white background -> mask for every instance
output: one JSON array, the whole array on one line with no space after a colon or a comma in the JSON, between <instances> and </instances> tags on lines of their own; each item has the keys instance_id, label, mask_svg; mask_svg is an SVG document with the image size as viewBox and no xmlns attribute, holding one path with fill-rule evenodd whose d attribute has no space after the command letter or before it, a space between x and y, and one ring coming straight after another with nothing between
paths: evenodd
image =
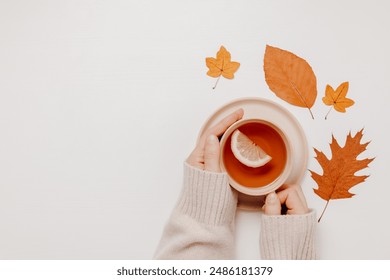
<instances>
[{"instance_id":1,"label":"white background","mask_svg":"<svg viewBox=\"0 0 390 280\"><path fill-rule=\"evenodd\" d=\"M252 96L267 98L282 105L295 115L307 134L310 150L309 169L322 173L314 158L313 146L328 154L332 132L342 145L349 130L354 134L364 126L364 142L371 141L363 157L377 157L370 167L358 173L371 175L367 181L353 188L354 198L331 201L323 219L318 226L318 242L320 257L324 259L390 259L390 226L387 212L390 189L388 182L389 166L390 86L388 81L390 72L389 3L382 1L153 1L44 1L0 0L0 259L151 259L164 225L175 203L181 187L183 162L194 146L198 132L205 119L220 106L236 98ZM313 109L316 119L312 120L307 110L289 105L275 96L265 84L262 61L266 44L288 50L306 59L312 66L318 81L318 97ZM260 212L238 211L236 226L236 256L240 259L259 259L258 241ZM222 44L241 65L233 80L221 79L216 90L211 90L216 80L206 75L205 57L214 56ZM349 97L357 103L344 114L332 111L327 122L323 119L328 109L321 101L326 84L336 87L343 81L350 81ZM309 205L320 214L326 203L311 190L317 186L307 173L302 183Z\"/></svg>"}]
</instances>

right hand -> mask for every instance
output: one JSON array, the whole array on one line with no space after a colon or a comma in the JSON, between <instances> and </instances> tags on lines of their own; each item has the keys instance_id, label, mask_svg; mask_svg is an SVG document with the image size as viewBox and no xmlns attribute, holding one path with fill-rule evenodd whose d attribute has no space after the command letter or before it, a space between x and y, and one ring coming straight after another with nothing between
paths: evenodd
<instances>
[{"instance_id":1,"label":"right hand","mask_svg":"<svg viewBox=\"0 0 390 280\"><path fill-rule=\"evenodd\" d=\"M296 184L292 184L290 185L283 185L277 192L273 192L267 195L265 203L263 207L264 213L267 215L281 215L282 209L283 204L287 210L286 215L297 215L308 214L309 210L308 206L300 185Z\"/></svg>"}]
</instances>

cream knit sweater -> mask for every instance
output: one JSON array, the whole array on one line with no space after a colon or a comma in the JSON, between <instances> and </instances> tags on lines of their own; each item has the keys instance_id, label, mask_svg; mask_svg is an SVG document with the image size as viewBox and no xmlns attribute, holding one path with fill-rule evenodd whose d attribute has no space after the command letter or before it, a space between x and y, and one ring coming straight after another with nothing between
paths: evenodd
<instances>
[{"instance_id":1,"label":"cream knit sweater","mask_svg":"<svg viewBox=\"0 0 390 280\"><path fill-rule=\"evenodd\" d=\"M217 173L200 170L184 163L184 182L183 189L178 202L165 228L161 239L154 256L157 259L234 259L234 220L237 202L237 196L229 185L226 173ZM316 259L316 253L314 241L315 224L315 213L313 211L304 215L290 215L268 216L263 214L261 218L260 251L262 258L267 259Z\"/></svg>"}]
</instances>

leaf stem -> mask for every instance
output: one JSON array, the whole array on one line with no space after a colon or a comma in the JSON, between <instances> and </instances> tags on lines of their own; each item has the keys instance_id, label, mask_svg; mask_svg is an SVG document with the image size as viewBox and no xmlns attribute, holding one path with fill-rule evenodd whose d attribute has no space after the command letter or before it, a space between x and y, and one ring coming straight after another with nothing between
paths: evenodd
<instances>
[{"instance_id":1,"label":"leaf stem","mask_svg":"<svg viewBox=\"0 0 390 280\"><path fill-rule=\"evenodd\" d=\"M314 116L310 108L308 106L308 109L310 113L313 120L314 120Z\"/></svg>"},{"instance_id":2,"label":"leaf stem","mask_svg":"<svg viewBox=\"0 0 390 280\"><path fill-rule=\"evenodd\" d=\"M333 107L330 107L329 111L328 112L325 117L325 120L327 120L327 118Z\"/></svg>"},{"instance_id":3,"label":"leaf stem","mask_svg":"<svg viewBox=\"0 0 390 280\"><path fill-rule=\"evenodd\" d=\"M309 111L313 120L314 120L314 116L310 108L302 94L295 84L291 81L290 80L290 84L297 94L301 100L305 105L306 109L307 107Z\"/></svg>"},{"instance_id":4,"label":"leaf stem","mask_svg":"<svg viewBox=\"0 0 390 280\"><path fill-rule=\"evenodd\" d=\"M221 76L219 76L213 88L212 87L213 91L216 87L219 81Z\"/></svg>"},{"instance_id":5,"label":"leaf stem","mask_svg":"<svg viewBox=\"0 0 390 280\"><path fill-rule=\"evenodd\" d=\"M328 200L323 211L322 211L321 215L318 220L318 224L320 222L324 214L325 210L326 210L330 200Z\"/></svg>"}]
</instances>

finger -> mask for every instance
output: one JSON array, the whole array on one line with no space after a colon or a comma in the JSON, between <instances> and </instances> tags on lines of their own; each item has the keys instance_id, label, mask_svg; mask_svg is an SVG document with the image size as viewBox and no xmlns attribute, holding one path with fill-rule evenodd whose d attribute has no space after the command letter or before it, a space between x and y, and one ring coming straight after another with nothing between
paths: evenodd
<instances>
[{"instance_id":1,"label":"finger","mask_svg":"<svg viewBox=\"0 0 390 280\"><path fill-rule=\"evenodd\" d=\"M284 184L280 189L280 190L287 189L295 189L301 201L307 209L308 206L307 205L306 199L303 193L301 186L298 184Z\"/></svg>"},{"instance_id":2,"label":"finger","mask_svg":"<svg viewBox=\"0 0 390 280\"><path fill-rule=\"evenodd\" d=\"M281 213L281 204L278 197L275 192L273 192L267 195L264 207L264 213L267 215L280 215Z\"/></svg>"},{"instance_id":3,"label":"finger","mask_svg":"<svg viewBox=\"0 0 390 280\"><path fill-rule=\"evenodd\" d=\"M198 150L200 149L195 148L191 154L189 156L186 161L188 164L199 169L204 170L204 154L203 150Z\"/></svg>"},{"instance_id":4,"label":"finger","mask_svg":"<svg viewBox=\"0 0 390 280\"><path fill-rule=\"evenodd\" d=\"M225 132L227 128L240 119L241 119L244 113L243 109L238 109L221 120L215 125L204 132L204 133L200 142L204 142L208 135L213 134L217 136L221 135Z\"/></svg>"},{"instance_id":5,"label":"finger","mask_svg":"<svg viewBox=\"0 0 390 280\"><path fill-rule=\"evenodd\" d=\"M281 204L285 204L288 210L287 209L287 214L291 214L295 215L300 214L304 214L308 213L308 209L306 205L301 199L299 195L297 190L292 188L289 188L278 192L277 195L279 199Z\"/></svg>"},{"instance_id":6,"label":"finger","mask_svg":"<svg viewBox=\"0 0 390 280\"><path fill-rule=\"evenodd\" d=\"M242 118L244 113L243 109L240 108L227 116L215 125L204 132L199 141L197 145L197 147L201 148L205 148L204 147L207 137L211 134L215 135L218 137L224 133L228 127L229 127L234 123Z\"/></svg>"},{"instance_id":7,"label":"finger","mask_svg":"<svg viewBox=\"0 0 390 280\"><path fill-rule=\"evenodd\" d=\"M243 109L238 109L223 119L218 123L203 133L198 142L195 148L187 159L187 163L197 168L204 169L204 154L205 144L207 137L211 134L219 136L232 124L236 121L242 118L244 112Z\"/></svg>"},{"instance_id":8,"label":"finger","mask_svg":"<svg viewBox=\"0 0 390 280\"><path fill-rule=\"evenodd\" d=\"M219 160L220 150L218 138L214 135L211 134L206 140L205 146L204 157L204 169L209 171L216 172L220 172Z\"/></svg>"},{"instance_id":9,"label":"finger","mask_svg":"<svg viewBox=\"0 0 390 280\"><path fill-rule=\"evenodd\" d=\"M208 134L213 134L219 136L223 134L229 126L230 126L234 123L239 120L243 117L244 112L242 108L240 108L227 116L214 126L209 129Z\"/></svg>"}]
</instances>

